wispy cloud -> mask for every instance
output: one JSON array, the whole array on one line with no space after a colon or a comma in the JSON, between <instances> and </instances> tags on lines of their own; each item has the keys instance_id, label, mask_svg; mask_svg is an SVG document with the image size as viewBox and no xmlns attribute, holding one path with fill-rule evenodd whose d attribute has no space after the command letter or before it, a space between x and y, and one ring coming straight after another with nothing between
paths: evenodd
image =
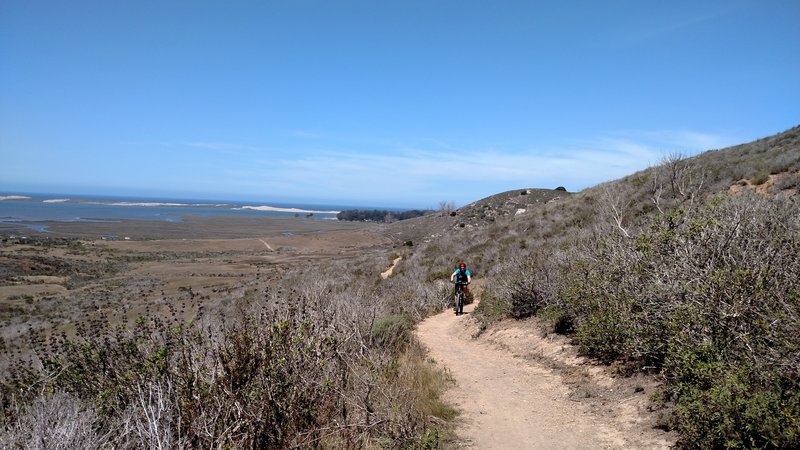
<instances>
[{"instance_id":1,"label":"wispy cloud","mask_svg":"<svg viewBox=\"0 0 800 450\"><path fill-rule=\"evenodd\" d=\"M276 160L262 166L261 170L251 168L249 174L239 173L236 179L249 180L270 190L291 190L346 197L390 198L395 197L419 198L437 192L455 197L461 193L468 198L486 195L494 192L475 193L478 189L491 189L498 184L516 187L534 186L551 187L564 184L587 184L586 179L597 175L619 160L598 152L585 151L568 153L562 155L506 154L499 152L430 152L417 150L387 155L366 155L359 153L338 152L320 153L301 157ZM598 171L597 166L604 166Z\"/></svg>"},{"instance_id":2,"label":"wispy cloud","mask_svg":"<svg viewBox=\"0 0 800 450\"><path fill-rule=\"evenodd\" d=\"M177 142L178 141L146 141L126 141L121 143L122 145L146 148L168 148L177 149L186 148L207 150L219 152L228 152L255 151L260 150L258 147L236 143L213 141L203 141L197 140Z\"/></svg>"},{"instance_id":3,"label":"wispy cloud","mask_svg":"<svg viewBox=\"0 0 800 450\"><path fill-rule=\"evenodd\" d=\"M188 142L183 142L182 145L189 147L203 149L226 152L235 151L255 151L259 149L253 146L224 142L193 141Z\"/></svg>"},{"instance_id":4,"label":"wispy cloud","mask_svg":"<svg viewBox=\"0 0 800 450\"><path fill-rule=\"evenodd\" d=\"M322 136L320 133L308 130L294 130L289 133L290 137L300 138L311 139L321 138Z\"/></svg>"},{"instance_id":5,"label":"wispy cloud","mask_svg":"<svg viewBox=\"0 0 800 450\"><path fill-rule=\"evenodd\" d=\"M162 141L124 141L119 143L124 146L149 147L171 147L176 144L168 142Z\"/></svg>"},{"instance_id":6,"label":"wispy cloud","mask_svg":"<svg viewBox=\"0 0 800 450\"><path fill-rule=\"evenodd\" d=\"M686 130L663 130L655 131L629 130L618 134L627 139L644 143L651 146L668 147L675 151L680 151L693 154L702 151L721 148L739 143L737 140L730 136L724 136L715 134Z\"/></svg>"},{"instance_id":7,"label":"wispy cloud","mask_svg":"<svg viewBox=\"0 0 800 450\"><path fill-rule=\"evenodd\" d=\"M377 202L413 198L429 198L431 203L444 198L464 202L475 200L502 190L529 187L555 188L562 185L571 190L577 190L630 174L657 163L665 155L675 150L693 153L731 143L725 137L690 131L628 131L621 133L576 141L554 148L467 150L442 150L445 145L422 139L422 146L399 145L380 154L357 151L329 151L297 152L268 160L249 161L224 177L249 188L269 192L291 192L311 197L372 199Z\"/></svg>"},{"instance_id":8,"label":"wispy cloud","mask_svg":"<svg viewBox=\"0 0 800 450\"><path fill-rule=\"evenodd\" d=\"M644 44L655 39L664 39L672 37L690 30L708 26L709 22L713 22L751 6L742 3L732 2L722 3L714 5L713 9L702 10L702 3L698 3L699 7L688 10L683 15L670 18L659 16L657 21L640 23L624 29L625 33L624 43L631 45L637 45Z\"/></svg>"}]
</instances>

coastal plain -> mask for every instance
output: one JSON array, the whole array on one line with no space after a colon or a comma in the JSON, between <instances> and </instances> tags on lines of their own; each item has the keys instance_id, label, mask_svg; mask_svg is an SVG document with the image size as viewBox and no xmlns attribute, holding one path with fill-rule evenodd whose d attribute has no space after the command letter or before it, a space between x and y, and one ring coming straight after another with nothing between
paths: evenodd
<instances>
[{"instance_id":1,"label":"coastal plain","mask_svg":"<svg viewBox=\"0 0 800 450\"><path fill-rule=\"evenodd\" d=\"M90 222L42 222L49 232L36 232L7 223L0 224L0 371L6 371L15 360L39 361L36 348L53 336L74 336L93 323L114 326L134 321L141 317L159 317L177 322L192 320L198 316L213 317L260 297L284 273L297 266L358 257L373 252L382 252L392 244L380 225L296 217L188 216L177 222L146 221ZM376 267L376 275L383 269Z\"/></svg>"}]
</instances>

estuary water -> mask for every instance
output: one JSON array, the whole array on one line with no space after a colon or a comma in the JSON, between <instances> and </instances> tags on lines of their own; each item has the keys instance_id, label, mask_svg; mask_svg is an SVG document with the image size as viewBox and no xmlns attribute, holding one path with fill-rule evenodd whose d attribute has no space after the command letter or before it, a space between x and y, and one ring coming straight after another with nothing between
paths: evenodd
<instances>
[{"instance_id":1,"label":"estuary water","mask_svg":"<svg viewBox=\"0 0 800 450\"><path fill-rule=\"evenodd\" d=\"M338 212L345 209L354 209L354 207L323 205L220 201L115 197L101 198L94 197L34 194L0 194L0 223L12 223L23 225L32 230L42 232L47 230L47 226L41 222L55 221L60 222L113 222L125 220L138 220L176 222L182 221L184 216L214 216L229 215L299 217L327 220L335 220Z\"/></svg>"}]
</instances>

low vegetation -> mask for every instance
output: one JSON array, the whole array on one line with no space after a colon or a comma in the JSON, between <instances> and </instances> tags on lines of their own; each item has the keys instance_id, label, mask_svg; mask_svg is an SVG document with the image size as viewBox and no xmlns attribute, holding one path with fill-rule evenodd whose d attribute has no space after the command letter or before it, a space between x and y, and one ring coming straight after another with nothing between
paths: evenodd
<instances>
[{"instance_id":1,"label":"low vegetation","mask_svg":"<svg viewBox=\"0 0 800 450\"><path fill-rule=\"evenodd\" d=\"M432 214L433 210L410 210L400 211L378 210L345 210L340 212L336 216L338 220L349 221L358 221L382 223L387 222L392 222L400 220L405 220Z\"/></svg>"},{"instance_id":2,"label":"low vegetation","mask_svg":"<svg viewBox=\"0 0 800 450\"><path fill-rule=\"evenodd\" d=\"M447 301L438 285L409 283L396 276L377 285L379 270L385 266L383 255L375 252L358 260L301 265L263 282L246 278L235 283L250 286L246 294L219 310L202 309L188 321L178 315L144 314L130 321L92 320L68 334L28 330L33 359L20 358L5 374L0 397L2 434L0 448L25 448L49 436L63 448L434 448L447 436L446 424L456 412L437 398L451 380L429 362L411 334L412 324ZM194 298L191 288L179 291Z\"/></svg>"}]
</instances>

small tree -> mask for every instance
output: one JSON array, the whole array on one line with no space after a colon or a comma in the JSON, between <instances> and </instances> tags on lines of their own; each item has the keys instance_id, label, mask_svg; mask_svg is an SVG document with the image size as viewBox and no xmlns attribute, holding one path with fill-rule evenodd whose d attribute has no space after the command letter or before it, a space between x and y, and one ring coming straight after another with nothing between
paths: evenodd
<instances>
[{"instance_id":1,"label":"small tree","mask_svg":"<svg viewBox=\"0 0 800 450\"><path fill-rule=\"evenodd\" d=\"M439 202L439 210L442 214L443 215L447 215L453 211L454 209L455 211L455 205L453 201L449 201L443 200Z\"/></svg>"}]
</instances>

